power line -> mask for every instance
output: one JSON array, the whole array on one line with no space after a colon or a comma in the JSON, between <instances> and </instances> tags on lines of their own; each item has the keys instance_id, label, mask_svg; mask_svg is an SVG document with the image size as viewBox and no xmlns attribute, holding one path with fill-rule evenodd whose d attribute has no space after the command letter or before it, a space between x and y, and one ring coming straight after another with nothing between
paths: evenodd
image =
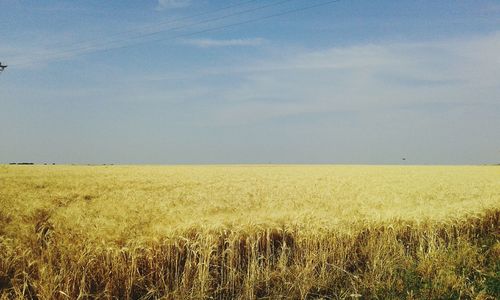
<instances>
[{"instance_id":1,"label":"power line","mask_svg":"<svg viewBox=\"0 0 500 300\"><path fill-rule=\"evenodd\" d=\"M102 38L108 38L120 36L125 35L131 33L139 33L148 29L157 28L157 27L175 23L180 21L187 20L198 17L212 14L220 12L226 10L242 6L253 2L260 1L258 0L250 0L227 6L220 8L191 15L173 19L169 20L165 20L154 24L147 25L124 31L117 32L103 37L99 38L94 38L83 41L80 41L73 44L63 44L59 43L52 46L58 46L71 47L95 41L99 41Z\"/></svg>"},{"instance_id":2,"label":"power line","mask_svg":"<svg viewBox=\"0 0 500 300\"><path fill-rule=\"evenodd\" d=\"M341 0L331 0L329 1L325 1L323 2L284 11L243 21L224 25L214 27L207 29L186 33L176 35L165 38L158 39L145 41L143 42L157 42L161 41L177 39L177 38L191 36L220 30L256 22L277 17L286 15L311 9L335 3ZM106 49L95 49L91 52L103 52L132 47L142 43L140 41L139 43L129 44ZM49 57L45 59L56 59L62 57ZM29 64L35 60L22 64L16 64L19 65L25 65ZM57 54L59 55L68 54L65 52ZM81 54L87 53L91 53L89 52L84 52Z\"/></svg>"},{"instance_id":3,"label":"power line","mask_svg":"<svg viewBox=\"0 0 500 300\"><path fill-rule=\"evenodd\" d=\"M154 36L163 33L187 28L198 25L205 24L218 21L232 17L241 15L265 9L271 7L277 6L289 2L296 0L283 0L278 2L265 5L249 9L233 13L227 14L222 16L204 20L197 22L185 25L175 27L165 30L161 30L154 32L139 35L131 38L131 40L148 37ZM111 45L115 41L111 41ZM103 45L105 46L110 43Z\"/></svg>"},{"instance_id":4,"label":"power line","mask_svg":"<svg viewBox=\"0 0 500 300\"><path fill-rule=\"evenodd\" d=\"M149 33L142 34L129 38L128 41L142 38L150 37L162 33L179 30L191 27L198 25L210 23L215 22L232 17L254 12L268 8L284 4L296 0L282 0L277 2L269 4L263 5L248 9L227 14L217 17L206 19L196 22L184 25L182 25L170 28L164 30L160 30ZM23 63L15 64L19 66L22 65L27 65L38 60L56 59L62 56L81 52L82 54L93 50L98 51L102 51L107 49L95 49L108 46L112 46L118 43L122 43L127 41L122 39L120 40L114 40L94 45L69 49L58 52L54 52L49 54L45 56L40 56L36 59L33 59ZM112 47L115 48L121 48L119 47Z\"/></svg>"},{"instance_id":5,"label":"power line","mask_svg":"<svg viewBox=\"0 0 500 300\"><path fill-rule=\"evenodd\" d=\"M325 5L331 4L335 2L339 2L341 0L332 0L313 5L307 6L278 13L257 18L252 19L245 21L225 25L208 29L190 33L178 35L170 38L176 38L190 36L199 34L209 32L215 31L223 29L237 26L256 22L293 13L307 10L322 6L327 6ZM149 42L162 41L164 39L158 39ZM119 49L118 47L114 49Z\"/></svg>"},{"instance_id":6,"label":"power line","mask_svg":"<svg viewBox=\"0 0 500 300\"><path fill-rule=\"evenodd\" d=\"M139 32L143 30L147 30L149 28L154 28L160 26L177 22L193 18L211 14L245 5L250 3L260 1L258 0L248 0L243 2L219 8L212 10L202 12L195 14L173 19L168 20L164 20L154 24L150 24L138 27L128 30L116 32L109 35L93 38L83 41L77 41L74 43L56 43L49 46L56 47L70 47L80 45L84 43L92 42L101 40L103 38L108 38L123 35L130 33Z\"/></svg>"}]
</instances>

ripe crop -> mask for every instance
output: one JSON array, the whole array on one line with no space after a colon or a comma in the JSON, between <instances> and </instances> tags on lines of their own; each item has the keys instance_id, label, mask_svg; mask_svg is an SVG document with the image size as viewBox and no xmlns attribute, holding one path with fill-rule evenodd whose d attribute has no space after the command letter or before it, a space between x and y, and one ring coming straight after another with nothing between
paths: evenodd
<instances>
[{"instance_id":1,"label":"ripe crop","mask_svg":"<svg viewBox=\"0 0 500 300\"><path fill-rule=\"evenodd\" d=\"M57 299L93 298L146 299L214 298L219 299L291 298L296 299L389 299L439 299L459 298L494 299L500 296L500 168L491 166L326 166L262 165L258 166L0 166L0 299L22 298Z\"/></svg>"}]
</instances>

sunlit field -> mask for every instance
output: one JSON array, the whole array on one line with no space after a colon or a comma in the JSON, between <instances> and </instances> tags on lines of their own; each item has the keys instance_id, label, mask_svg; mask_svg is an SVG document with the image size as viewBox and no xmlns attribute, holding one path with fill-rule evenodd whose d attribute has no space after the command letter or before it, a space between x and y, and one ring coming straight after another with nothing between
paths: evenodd
<instances>
[{"instance_id":1,"label":"sunlit field","mask_svg":"<svg viewBox=\"0 0 500 300\"><path fill-rule=\"evenodd\" d=\"M200 166L9 166L0 166L0 298L74 299L79 298L157 299L253 299L257 298L276 299L495 299L500 297L500 166L302 166L296 165Z\"/></svg>"}]
</instances>

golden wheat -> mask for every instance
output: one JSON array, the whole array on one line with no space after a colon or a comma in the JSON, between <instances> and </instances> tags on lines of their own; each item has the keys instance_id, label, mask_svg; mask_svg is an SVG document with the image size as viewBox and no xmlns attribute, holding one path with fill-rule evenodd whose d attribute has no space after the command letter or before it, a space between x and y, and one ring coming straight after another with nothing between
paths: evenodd
<instances>
[{"instance_id":1,"label":"golden wheat","mask_svg":"<svg viewBox=\"0 0 500 300\"><path fill-rule=\"evenodd\" d=\"M0 166L0 299L20 298L59 299L88 298L151 299L209 298L226 299L284 298L301 299L392 298L396 299L463 298L494 299L500 296L500 168L492 166L263 166Z\"/></svg>"}]
</instances>

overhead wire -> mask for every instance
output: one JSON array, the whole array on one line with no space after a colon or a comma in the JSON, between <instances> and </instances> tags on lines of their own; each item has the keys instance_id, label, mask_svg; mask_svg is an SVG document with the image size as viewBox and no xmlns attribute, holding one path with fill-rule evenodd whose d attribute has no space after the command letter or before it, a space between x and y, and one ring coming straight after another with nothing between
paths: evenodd
<instances>
[{"instance_id":1,"label":"overhead wire","mask_svg":"<svg viewBox=\"0 0 500 300\"><path fill-rule=\"evenodd\" d=\"M246 5L250 3L256 2L260 0L248 0L235 4L226 6L219 8L190 15L182 17L171 19L166 20L151 24L146 25L123 31L113 33L103 37L99 37L77 42L72 44L65 44L59 43L52 46L58 47L60 46L67 47L72 47L83 44L95 41L99 41L103 38L110 39L108 38L116 37L133 33L140 33L147 30L147 29L158 28L158 27L178 22L216 13L226 10Z\"/></svg>"},{"instance_id":2,"label":"overhead wire","mask_svg":"<svg viewBox=\"0 0 500 300\"><path fill-rule=\"evenodd\" d=\"M105 48L97 49L93 47L82 50L93 50L89 52L81 52L80 54L92 53L99 52L104 52L112 50L116 50L131 47L136 46L143 43L148 43L169 40L196 35L204 33L216 31L232 27L243 25L277 17L289 14L303 11L319 7L328 5L339 1L341 0L330 0L314 4L292 9L276 13L254 18L239 22L232 23L197 31L179 34L163 38L151 40L146 40L142 42L122 45L110 48ZM67 52L61 52L53 56L45 58L45 60L60 59L64 59L60 55L68 54L72 54ZM34 62L34 60L23 63L17 64L17 66L30 64ZM287 2L291 0L289 0L278 2L279 3ZM201 21L205 23L208 21L207 20ZM148 36L152 36L151 32ZM154 34L160 33L159 31Z\"/></svg>"},{"instance_id":3,"label":"overhead wire","mask_svg":"<svg viewBox=\"0 0 500 300\"><path fill-rule=\"evenodd\" d=\"M187 28L198 25L205 24L218 21L232 17L241 15L265 9L271 7L277 6L282 4L297 0L281 0L281 1L249 9L228 14L210 19L206 19L201 21L189 24L177 26L175 27L163 30L159 30L154 32L142 34L131 38L128 40L133 40L141 38L149 37L153 36L167 32L174 31ZM110 43L113 43L117 41L112 41ZM104 45L105 46L109 44L109 43Z\"/></svg>"},{"instance_id":4,"label":"overhead wire","mask_svg":"<svg viewBox=\"0 0 500 300\"><path fill-rule=\"evenodd\" d=\"M38 56L34 59L31 59L25 62L18 63L14 64L18 66L23 65L28 65L38 60L42 61L47 60L51 60L60 58L62 59L66 56L71 56L71 54L83 54L89 51L104 51L106 47L110 47L114 45L139 39L149 37L168 32L180 30L199 25L215 22L232 17L254 12L268 8L284 4L295 0L282 0L280 1L271 3L231 13L216 17L178 26L137 35L126 39L120 39L108 41L101 43L74 48L67 49L57 52L57 51L49 53L45 55ZM117 47L112 47L113 49Z\"/></svg>"},{"instance_id":5,"label":"overhead wire","mask_svg":"<svg viewBox=\"0 0 500 300\"><path fill-rule=\"evenodd\" d=\"M131 33L138 32L152 28L193 18L211 14L230 9L246 5L250 3L260 1L258 0L249 0L226 6L219 8L190 15L177 18L164 20L156 23L149 24L131 29L123 31L116 32L105 36L97 37L89 39L82 41L77 41L74 43L56 43L49 46L56 47L70 47L86 43L100 40L103 38L108 38L117 36L124 35Z\"/></svg>"}]
</instances>

